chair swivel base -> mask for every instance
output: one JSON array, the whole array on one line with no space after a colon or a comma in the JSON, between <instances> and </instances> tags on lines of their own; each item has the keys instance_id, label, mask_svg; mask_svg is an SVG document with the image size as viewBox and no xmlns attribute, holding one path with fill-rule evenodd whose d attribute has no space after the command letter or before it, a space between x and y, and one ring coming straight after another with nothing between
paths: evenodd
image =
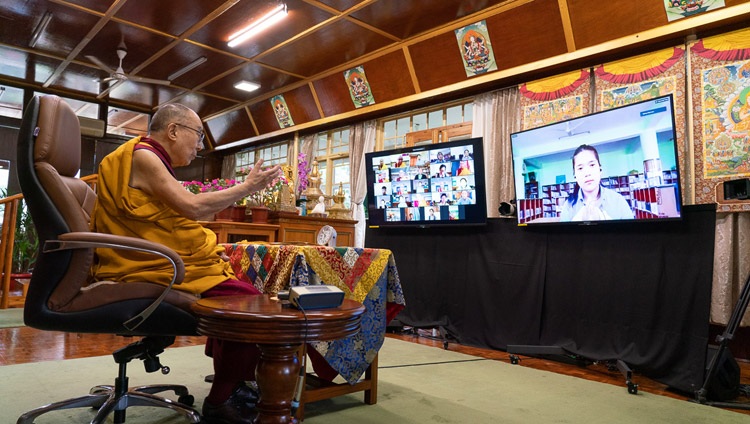
<instances>
[{"instance_id":1,"label":"chair swivel base","mask_svg":"<svg viewBox=\"0 0 750 424\"><path fill-rule=\"evenodd\" d=\"M147 406L168 408L182 415L194 424L201 422L201 416L197 411L190 407L194 402L193 396L189 394L187 387L180 385L150 385L128 388L127 365L132 359L143 359L147 372L153 372L159 369L165 374L169 372L168 368L160 365L157 354L162 352L164 347L172 343L175 338L165 337L147 337L118 350L113 355L119 366L118 376L115 378L114 385L102 385L94 386L87 395L54 403L34 409L21 415L16 424L32 424L35 418L43 414L57 410L85 407L98 408L97 412L90 424L103 424L109 415L114 414L114 424L121 424L125 422L126 409L131 406ZM179 397L177 402L154 395L166 391L172 391Z\"/></svg>"},{"instance_id":2,"label":"chair swivel base","mask_svg":"<svg viewBox=\"0 0 750 424\"><path fill-rule=\"evenodd\" d=\"M201 417L197 411L190 407L194 401L193 396L188 394L188 390L185 386L177 385L156 385L135 387L120 395L116 395L114 386L100 385L91 389L90 394L46 405L25 413L19 417L16 424L32 424L35 418L51 411L84 407L99 408L96 416L91 420L91 424L97 424L104 423L109 415L114 412L115 416L115 423L123 423L126 408L133 406L147 406L168 408L182 415L191 423L200 423ZM168 390L174 391L179 398L179 402L153 395Z\"/></svg>"}]
</instances>

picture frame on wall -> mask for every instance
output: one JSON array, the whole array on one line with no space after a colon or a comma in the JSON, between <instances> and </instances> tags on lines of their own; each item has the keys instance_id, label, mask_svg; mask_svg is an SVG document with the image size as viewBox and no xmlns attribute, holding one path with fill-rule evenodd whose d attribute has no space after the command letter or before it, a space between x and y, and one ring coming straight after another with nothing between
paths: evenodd
<instances>
[{"instance_id":1,"label":"picture frame on wall","mask_svg":"<svg viewBox=\"0 0 750 424\"><path fill-rule=\"evenodd\" d=\"M273 111L278 123L280 128L285 128L293 126L294 122L286 102L283 95L278 95L271 98L270 101L272 105Z\"/></svg>"},{"instance_id":2,"label":"picture frame on wall","mask_svg":"<svg viewBox=\"0 0 750 424\"><path fill-rule=\"evenodd\" d=\"M357 108L374 104L375 102L370 85L365 74L364 66L358 66L345 71L344 72L344 77L347 83L350 95L356 109Z\"/></svg>"}]
</instances>

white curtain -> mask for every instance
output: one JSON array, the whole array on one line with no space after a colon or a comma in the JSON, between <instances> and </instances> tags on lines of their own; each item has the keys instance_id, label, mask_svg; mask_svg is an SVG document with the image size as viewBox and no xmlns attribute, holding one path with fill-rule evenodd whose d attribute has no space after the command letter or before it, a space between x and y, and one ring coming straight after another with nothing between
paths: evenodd
<instances>
[{"instance_id":1,"label":"white curtain","mask_svg":"<svg viewBox=\"0 0 750 424\"><path fill-rule=\"evenodd\" d=\"M476 96L474 101L472 137L483 137L484 159L486 182L487 212L489 217L499 217L498 208L501 202L508 202L515 198L512 157L509 134L521 129L520 116L520 94L517 86Z\"/></svg>"},{"instance_id":2,"label":"white curtain","mask_svg":"<svg viewBox=\"0 0 750 424\"><path fill-rule=\"evenodd\" d=\"M351 207L352 219L356 220L355 229L355 247L364 247L365 233L366 223L363 203L367 193L365 159L365 154L374 150L376 138L376 121L367 121L367 122L355 124L352 128L349 145L350 155L350 176L351 198Z\"/></svg>"},{"instance_id":3,"label":"white curtain","mask_svg":"<svg viewBox=\"0 0 750 424\"><path fill-rule=\"evenodd\" d=\"M717 213L715 236L715 245L713 269L713 280L710 319L713 324L727 325L736 306L742 289L750 273L750 213ZM750 313L746 309L740 326L750 326Z\"/></svg>"}]
</instances>

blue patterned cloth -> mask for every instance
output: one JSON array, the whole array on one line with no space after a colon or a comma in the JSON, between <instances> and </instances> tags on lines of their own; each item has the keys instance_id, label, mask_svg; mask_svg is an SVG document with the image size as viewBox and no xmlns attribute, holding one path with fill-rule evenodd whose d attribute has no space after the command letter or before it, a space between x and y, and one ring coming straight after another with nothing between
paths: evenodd
<instances>
[{"instance_id":1,"label":"blue patterned cloth","mask_svg":"<svg viewBox=\"0 0 750 424\"><path fill-rule=\"evenodd\" d=\"M251 283L265 293L276 293L291 286L326 284L335 286L343 290L348 298L362 303L367 308L361 319L361 331L347 338L328 342L311 343L335 371L351 384L356 383L376 356L383 343L387 323L403 309L405 302L393 255L389 250L342 247L252 244L241 243L224 245L238 279Z\"/></svg>"}]
</instances>

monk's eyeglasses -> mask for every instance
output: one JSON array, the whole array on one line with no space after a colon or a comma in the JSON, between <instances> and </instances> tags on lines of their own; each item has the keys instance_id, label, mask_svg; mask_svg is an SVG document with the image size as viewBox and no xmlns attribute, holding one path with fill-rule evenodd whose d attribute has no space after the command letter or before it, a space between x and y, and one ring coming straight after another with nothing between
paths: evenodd
<instances>
[{"instance_id":1,"label":"monk's eyeglasses","mask_svg":"<svg viewBox=\"0 0 750 424\"><path fill-rule=\"evenodd\" d=\"M202 143L205 137L205 134L203 130L193 128L189 126L177 123L174 123L175 125L186 128L196 133L199 137L199 142Z\"/></svg>"}]
</instances>

